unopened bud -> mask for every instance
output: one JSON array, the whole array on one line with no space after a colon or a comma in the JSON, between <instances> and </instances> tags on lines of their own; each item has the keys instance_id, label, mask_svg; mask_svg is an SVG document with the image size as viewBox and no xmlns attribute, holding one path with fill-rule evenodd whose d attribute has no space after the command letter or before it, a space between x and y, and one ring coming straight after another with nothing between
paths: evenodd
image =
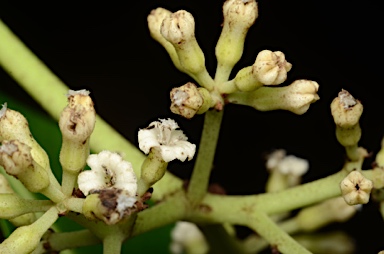
<instances>
[{"instance_id":1,"label":"unopened bud","mask_svg":"<svg viewBox=\"0 0 384 254\"><path fill-rule=\"evenodd\" d=\"M31 153L31 148L27 145L15 140L12 141L3 141L3 144L0 148L0 165L3 166L7 173L14 176L20 180L29 191L34 192L40 192L49 186L50 184L48 175L45 169L44 169L32 158Z\"/></svg>"},{"instance_id":2,"label":"unopened bud","mask_svg":"<svg viewBox=\"0 0 384 254\"><path fill-rule=\"evenodd\" d=\"M18 112L7 108L7 104L5 103L0 111L0 142L4 140L18 140L32 148L31 153L34 160L44 168L47 169L49 168L49 161L48 156L46 153L33 137L29 129L28 123L24 116Z\"/></svg>"},{"instance_id":3,"label":"unopened bud","mask_svg":"<svg viewBox=\"0 0 384 254\"><path fill-rule=\"evenodd\" d=\"M173 88L170 93L172 103L170 108L173 113L178 114L188 119L190 119L196 114L204 113L210 108L212 101L211 97L206 89L202 88L197 88L193 83L189 82L182 86L177 88ZM206 91L206 93L202 93L202 91Z\"/></svg>"},{"instance_id":4,"label":"unopened bud","mask_svg":"<svg viewBox=\"0 0 384 254\"><path fill-rule=\"evenodd\" d=\"M365 178L360 172L356 171L352 171L344 179L340 184L342 195L346 203L350 205L365 204L369 202L370 194L373 187L373 184L371 180Z\"/></svg>"},{"instance_id":5,"label":"unopened bud","mask_svg":"<svg viewBox=\"0 0 384 254\"><path fill-rule=\"evenodd\" d=\"M180 70L181 71L183 71L183 69L178 58L176 51L174 47L170 42L166 40L160 32L161 26L164 19L169 17L173 13L163 8L158 8L156 9L151 11L147 18L148 26L150 33L151 37L161 44L166 50L170 56L176 68Z\"/></svg>"},{"instance_id":6,"label":"unopened bud","mask_svg":"<svg viewBox=\"0 0 384 254\"><path fill-rule=\"evenodd\" d=\"M183 71L193 77L200 85L205 87L209 90L213 88L213 80L210 78L205 66L205 59L204 54L198 44L195 37L195 22L193 17L188 11L180 10L170 15L170 17L164 19L160 30L165 39L169 41L174 47L177 53L180 64L182 67Z\"/></svg>"},{"instance_id":7,"label":"unopened bud","mask_svg":"<svg viewBox=\"0 0 384 254\"><path fill-rule=\"evenodd\" d=\"M282 52L278 51L273 52L268 50L264 50L259 53L253 66L253 72L257 79L262 83L266 85L277 85L282 83L286 80L287 76L287 72L292 68L292 65L285 60L285 56Z\"/></svg>"},{"instance_id":8,"label":"unopened bud","mask_svg":"<svg viewBox=\"0 0 384 254\"><path fill-rule=\"evenodd\" d=\"M361 116L363 111L363 107L361 103L357 100L347 91L343 89L338 95L331 103L331 112L335 122L336 126L336 137L340 144L346 147L351 146L357 145L357 144L361 137L361 129L359 124L359 120Z\"/></svg>"},{"instance_id":9,"label":"unopened bud","mask_svg":"<svg viewBox=\"0 0 384 254\"><path fill-rule=\"evenodd\" d=\"M89 139L95 125L96 114L94 109L92 100L89 95L89 92L85 90L75 91L70 90L68 94L68 105L61 114L59 121L59 125L62 135L63 142L62 143L62 147L60 153L60 161L64 170L70 171L76 173L83 169L86 163L86 160L89 155Z\"/></svg>"},{"instance_id":10,"label":"unopened bud","mask_svg":"<svg viewBox=\"0 0 384 254\"><path fill-rule=\"evenodd\" d=\"M218 41L216 48L216 55L218 63L218 70L226 73L222 75L228 77L234 65L238 62L242 55L246 35L249 29L254 23L258 15L258 10L256 0L245 1L239 0L227 0L223 6L223 11L224 19L222 32Z\"/></svg>"},{"instance_id":11,"label":"unopened bud","mask_svg":"<svg viewBox=\"0 0 384 254\"><path fill-rule=\"evenodd\" d=\"M299 115L304 114L308 110L311 103L313 103L319 99L317 93L319 86L317 82L308 80L297 80L288 86L282 87L262 87L251 92L235 93L228 95L227 100L232 103L246 105L253 107L257 110L264 111L279 110L277 109L288 110Z\"/></svg>"}]
</instances>

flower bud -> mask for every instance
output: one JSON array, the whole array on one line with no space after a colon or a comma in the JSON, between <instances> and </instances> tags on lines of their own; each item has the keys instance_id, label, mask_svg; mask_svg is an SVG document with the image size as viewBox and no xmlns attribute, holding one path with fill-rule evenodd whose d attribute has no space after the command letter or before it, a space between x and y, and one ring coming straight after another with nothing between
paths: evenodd
<instances>
[{"instance_id":1,"label":"flower bud","mask_svg":"<svg viewBox=\"0 0 384 254\"><path fill-rule=\"evenodd\" d=\"M252 67L253 67L253 72L257 79L262 83L266 85L277 85L282 83L286 80L287 76L287 72L292 68L292 65L285 60L285 56L282 52L278 51L273 52L268 50L262 50L258 55L255 62Z\"/></svg>"},{"instance_id":2,"label":"flower bud","mask_svg":"<svg viewBox=\"0 0 384 254\"><path fill-rule=\"evenodd\" d=\"M356 212L358 207L351 206L345 203L342 197L337 197L307 208L302 209L297 216L296 220L300 227L300 229L307 232L314 231L324 226L333 222L344 222L350 219Z\"/></svg>"},{"instance_id":3,"label":"flower bud","mask_svg":"<svg viewBox=\"0 0 384 254\"><path fill-rule=\"evenodd\" d=\"M173 88L170 93L172 103L170 108L173 113L178 114L190 120L196 113L203 113L208 110L211 105L212 101L208 91L203 88L197 88L193 83L189 82L182 86L177 88ZM202 90L205 90L207 93L200 94ZM206 110L202 112L202 110Z\"/></svg>"},{"instance_id":4,"label":"flower bud","mask_svg":"<svg viewBox=\"0 0 384 254\"><path fill-rule=\"evenodd\" d=\"M59 121L59 125L62 135L62 146L60 152L60 160L63 170L63 177L62 190L67 196L71 195L76 182L77 176L86 164L86 160L89 156L90 150L89 146L90 136L94 129L96 114L94 109L92 100L89 95L89 91L83 90L76 91L70 90L67 95L68 99L68 105L62 112Z\"/></svg>"},{"instance_id":5,"label":"flower bud","mask_svg":"<svg viewBox=\"0 0 384 254\"><path fill-rule=\"evenodd\" d=\"M24 116L18 112L7 108L7 104L5 103L0 111L0 142L4 140L18 140L23 143L31 147L31 153L34 160L44 168L47 169L49 168L49 161L48 156L46 153L33 137L29 129L28 123Z\"/></svg>"},{"instance_id":6,"label":"flower bud","mask_svg":"<svg viewBox=\"0 0 384 254\"><path fill-rule=\"evenodd\" d=\"M150 33L151 37L161 44L166 50L170 56L176 68L180 70L180 71L184 71L180 63L178 56L174 47L170 42L166 40L160 32L161 26L164 19L169 17L172 13L169 11L163 8L158 8L156 9L151 11L147 18L148 26Z\"/></svg>"},{"instance_id":7,"label":"flower bud","mask_svg":"<svg viewBox=\"0 0 384 254\"><path fill-rule=\"evenodd\" d=\"M188 11L180 10L170 15L170 17L164 19L160 30L165 39L169 41L174 47L177 53L180 64L184 72L188 74L196 80L200 85L205 87L210 91L213 87L213 80L210 78L205 66L205 59L204 54L198 44L195 37L195 22L193 17Z\"/></svg>"},{"instance_id":8,"label":"flower bud","mask_svg":"<svg viewBox=\"0 0 384 254\"><path fill-rule=\"evenodd\" d=\"M373 184L371 180L365 178L360 172L356 171L351 171L348 175L340 184L342 195L346 203L350 205L365 204L369 202L370 194L373 187Z\"/></svg>"},{"instance_id":9,"label":"flower bud","mask_svg":"<svg viewBox=\"0 0 384 254\"><path fill-rule=\"evenodd\" d=\"M317 93L319 86L316 81L304 80L297 80L290 85L283 87L262 87L251 92L233 93L228 95L227 100L232 103L251 106L260 111L268 111L281 109L284 110L288 110L299 115L304 114L309 108L310 104L320 99Z\"/></svg>"},{"instance_id":10,"label":"flower bud","mask_svg":"<svg viewBox=\"0 0 384 254\"><path fill-rule=\"evenodd\" d=\"M29 213L34 212L46 211L52 206L52 202L48 200L30 200L24 199L20 197L15 193L0 193L0 218L7 219L12 219L18 216Z\"/></svg>"},{"instance_id":11,"label":"flower bud","mask_svg":"<svg viewBox=\"0 0 384 254\"><path fill-rule=\"evenodd\" d=\"M58 218L58 213L56 207L52 207L36 221L32 224L27 226L23 226L18 228L6 239L0 244L0 253L31 253L38 245L42 236L51 226Z\"/></svg>"},{"instance_id":12,"label":"flower bud","mask_svg":"<svg viewBox=\"0 0 384 254\"><path fill-rule=\"evenodd\" d=\"M357 145L357 144L361 137L361 129L359 124L359 120L361 116L363 111L363 107L359 100L354 99L352 95L347 91L343 89L338 95L338 97L333 100L331 104L331 112L335 122L336 126L336 136L339 143L345 147Z\"/></svg>"},{"instance_id":13,"label":"flower bud","mask_svg":"<svg viewBox=\"0 0 384 254\"><path fill-rule=\"evenodd\" d=\"M48 175L45 169L42 168L32 157L31 152L31 148L27 145L15 140L12 141L3 141L3 144L0 148L0 165L3 166L7 173L14 176L21 181L26 188L32 192L40 192L49 186L50 184Z\"/></svg>"},{"instance_id":14,"label":"flower bud","mask_svg":"<svg viewBox=\"0 0 384 254\"><path fill-rule=\"evenodd\" d=\"M13 216L15 212L13 207L8 204L2 197L3 194L7 194L16 195L5 177L1 174L0 175L0 210L4 209L11 209L13 214ZM32 223L36 220L36 217L34 213L28 213L12 218L8 218L11 223L15 226L18 227L31 224ZM3 217L4 211L0 211L0 217L4 218ZM18 195L17 198L19 198Z\"/></svg>"},{"instance_id":15,"label":"flower bud","mask_svg":"<svg viewBox=\"0 0 384 254\"><path fill-rule=\"evenodd\" d=\"M224 17L223 28L220 37L216 46L216 56L218 63L218 72L224 72L219 75L223 76L220 81L226 80L228 77L234 65L238 62L242 55L246 35L249 29L254 23L258 15L258 10L256 0L245 1L239 0L227 0L223 6L223 13Z\"/></svg>"}]
</instances>

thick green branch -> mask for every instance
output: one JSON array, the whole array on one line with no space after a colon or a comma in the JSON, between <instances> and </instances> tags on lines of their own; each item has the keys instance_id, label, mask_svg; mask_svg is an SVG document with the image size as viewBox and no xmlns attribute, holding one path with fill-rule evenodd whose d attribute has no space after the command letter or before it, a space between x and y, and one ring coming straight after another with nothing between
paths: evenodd
<instances>
[{"instance_id":1,"label":"thick green branch","mask_svg":"<svg viewBox=\"0 0 384 254\"><path fill-rule=\"evenodd\" d=\"M204 196L208 189L209 179L213 164L216 148L217 143L219 135L223 111L218 112L214 111L207 111L205 115L203 130L200 143L198 150L198 154L192 175L188 188L188 197L193 205L196 205Z\"/></svg>"}]
</instances>

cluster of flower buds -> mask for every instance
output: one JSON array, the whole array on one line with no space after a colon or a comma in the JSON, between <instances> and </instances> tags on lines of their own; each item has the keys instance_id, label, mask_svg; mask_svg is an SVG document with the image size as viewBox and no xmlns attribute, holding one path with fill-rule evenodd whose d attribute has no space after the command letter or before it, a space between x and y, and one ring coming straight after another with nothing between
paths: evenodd
<instances>
[{"instance_id":1,"label":"cluster of flower buds","mask_svg":"<svg viewBox=\"0 0 384 254\"><path fill-rule=\"evenodd\" d=\"M267 111L280 109L292 111L297 114L304 114L308 109L310 104L318 100L318 85L315 81L299 80L288 86L275 88L267 87L282 84L287 78L287 73L293 66L285 60L285 55L279 51L264 50L259 53L254 64L239 71L233 80L228 80L233 67L240 59L243 53L244 43L247 32L258 16L258 8L255 0L244 1L240 0L226 0L223 6L223 14L224 18L222 31L216 46L217 67L214 80L210 77L206 70L204 55L197 43L195 36L195 23L191 14L183 10L174 13L162 8L158 8L152 11L148 17L148 26L152 37L160 43L167 51L176 67L194 78L203 89L198 89L189 83L171 91L171 111L190 119L196 114L202 114L211 108L222 110L225 103L231 103L247 105L262 111Z\"/></svg>"}]
</instances>

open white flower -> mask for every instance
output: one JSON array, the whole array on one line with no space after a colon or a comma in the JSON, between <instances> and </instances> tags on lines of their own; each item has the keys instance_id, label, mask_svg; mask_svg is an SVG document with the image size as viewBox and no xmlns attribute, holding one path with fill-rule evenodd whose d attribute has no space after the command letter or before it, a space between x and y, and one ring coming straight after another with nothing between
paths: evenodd
<instances>
[{"instance_id":1,"label":"open white flower","mask_svg":"<svg viewBox=\"0 0 384 254\"><path fill-rule=\"evenodd\" d=\"M120 155L109 151L103 151L98 154L93 154L88 157L87 163L91 169L81 172L78 177L78 184L79 188L86 196L97 191L107 189L120 189L126 191L130 196L135 197L137 189L137 179L130 162L124 161Z\"/></svg>"},{"instance_id":2,"label":"open white flower","mask_svg":"<svg viewBox=\"0 0 384 254\"><path fill-rule=\"evenodd\" d=\"M162 157L165 162L169 162L175 159L179 159L180 161L191 160L195 153L196 149L196 145L191 143L187 141L188 139L181 130L177 130L179 127L175 121L171 119L159 119L159 121L155 121L150 124L147 128L139 130L138 135L139 148L146 154L148 154L152 147L159 147Z\"/></svg>"}]
</instances>

